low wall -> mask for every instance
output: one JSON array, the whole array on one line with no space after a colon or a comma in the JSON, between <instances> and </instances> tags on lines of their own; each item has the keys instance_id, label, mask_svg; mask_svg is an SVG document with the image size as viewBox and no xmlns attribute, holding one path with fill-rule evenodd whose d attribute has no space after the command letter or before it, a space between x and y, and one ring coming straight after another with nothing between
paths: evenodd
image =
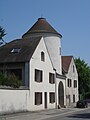
<instances>
[{"instance_id":1,"label":"low wall","mask_svg":"<svg viewBox=\"0 0 90 120\"><path fill-rule=\"evenodd\" d=\"M0 89L0 114L4 114L16 112L27 111L29 108L28 109L29 105L29 90L15 90L17 89L13 90L5 89Z\"/></svg>"}]
</instances>

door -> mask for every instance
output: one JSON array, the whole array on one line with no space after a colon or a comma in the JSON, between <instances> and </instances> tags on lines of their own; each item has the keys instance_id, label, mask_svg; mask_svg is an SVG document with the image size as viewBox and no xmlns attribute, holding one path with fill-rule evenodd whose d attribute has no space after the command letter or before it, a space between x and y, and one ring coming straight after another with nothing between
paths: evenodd
<instances>
[{"instance_id":1,"label":"door","mask_svg":"<svg viewBox=\"0 0 90 120\"><path fill-rule=\"evenodd\" d=\"M47 92L45 92L44 94L44 98L45 106L45 110L47 107Z\"/></svg>"},{"instance_id":2,"label":"door","mask_svg":"<svg viewBox=\"0 0 90 120\"><path fill-rule=\"evenodd\" d=\"M58 102L61 107L64 107L64 89L63 84L64 83L60 82L58 88Z\"/></svg>"}]
</instances>

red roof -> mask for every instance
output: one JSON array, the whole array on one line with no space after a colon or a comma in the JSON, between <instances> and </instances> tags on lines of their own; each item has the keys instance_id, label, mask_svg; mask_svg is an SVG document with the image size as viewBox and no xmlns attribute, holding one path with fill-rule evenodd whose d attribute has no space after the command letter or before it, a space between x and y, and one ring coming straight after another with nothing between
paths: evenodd
<instances>
[{"instance_id":1,"label":"red roof","mask_svg":"<svg viewBox=\"0 0 90 120\"><path fill-rule=\"evenodd\" d=\"M74 57L72 56L62 56L62 67L65 73L66 72L67 73L72 59Z\"/></svg>"}]
</instances>

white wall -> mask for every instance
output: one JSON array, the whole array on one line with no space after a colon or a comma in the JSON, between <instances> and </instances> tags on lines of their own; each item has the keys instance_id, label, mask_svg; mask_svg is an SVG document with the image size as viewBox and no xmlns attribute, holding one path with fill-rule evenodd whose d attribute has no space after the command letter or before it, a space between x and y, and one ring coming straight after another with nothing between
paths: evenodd
<instances>
[{"instance_id":1,"label":"white wall","mask_svg":"<svg viewBox=\"0 0 90 120\"><path fill-rule=\"evenodd\" d=\"M61 45L61 40L60 36L52 33L38 33L30 35L33 37L38 36L36 37L40 36L44 36L43 37L45 41L45 43L49 53L51 59L55 69L57 70L57 73L62 74L62 67L61 62L62 64L61 59L60 51Z\"/></svg>"},{"instance_id":2,"label":"white wall","mask_svg":"<svg viewBox=\"0 0 90 120\"><path fill-rule=\"evenodd\" d=\"M57 70L57 73L62 74L61 60L60 50L61 46L61 42L60 37L51 35L47 35L49 36L44 36L44 38L48 51L53 64L55 69Z\"/></svg>"},{"instance_id":3,"label":"white wall","mask_svg":"<svg viewBox=\"0 0 90 120\"><path fill-rule=\"evenodd\" d=\"M11 113L16 112L25 111L29 110L29 90L14 90L4 89L0 89L0 114Z\"/></svg>"},{"instance_id":4,"label":"white wall","mask_svg":"<svg viewBox=\"0 0 90 120\"><path fill-rule=\"evenodd\" d=\"M44 102L45 104L44 97L44 92L47 92L47 109L51 108L55 108L55 102L54 104L50 104L49 101L49 92L55 92L55 84L50 84L49 81L49 72L54 73L54 71L49 57L48 52L45 45L43 38L42 38L33 55L30 62L30 104L31 110L38 110L45 109L45 105ZM43 81L39 83L37 82L35 82L35 76L34 78L35 74L35 69L38 69L43 71ZM36 92L42 92L42 97L43 95L42 100L42 104L40 105L35 105L35 98L34 93ZM42 50L45 54L45 62L41 61L41 54Z\"/></svg>"}]
</instances>

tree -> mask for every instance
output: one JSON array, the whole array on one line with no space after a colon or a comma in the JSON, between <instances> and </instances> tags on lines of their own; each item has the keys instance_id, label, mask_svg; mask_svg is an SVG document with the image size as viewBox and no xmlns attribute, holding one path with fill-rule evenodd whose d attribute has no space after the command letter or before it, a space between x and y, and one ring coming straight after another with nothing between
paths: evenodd
<instances>
[{"instance_id":1,"label":"tree","mask_svg":"<svg viewBox=\"0 0 90 120\"><path fill-rule=\"evenodd\" d=\"M84 62L86 61L79 59L81 58L76 58L75 61L76 66L78 74L79 90L80 95L81 94L86 94L84 93L90 92L90 68L87 63Z\"/></svg>"},{"instance_id":2,"label":"tree","mask_svg":"<svg viewBox=\"0 0 90 120\"><path fill-rule=\"evenodd\" d=\"M4 43L6 43L3 39L4 36L6 35L5 30L6 29L3 29L0 25L0 45Z\"/></svg>"}]
</instances>

